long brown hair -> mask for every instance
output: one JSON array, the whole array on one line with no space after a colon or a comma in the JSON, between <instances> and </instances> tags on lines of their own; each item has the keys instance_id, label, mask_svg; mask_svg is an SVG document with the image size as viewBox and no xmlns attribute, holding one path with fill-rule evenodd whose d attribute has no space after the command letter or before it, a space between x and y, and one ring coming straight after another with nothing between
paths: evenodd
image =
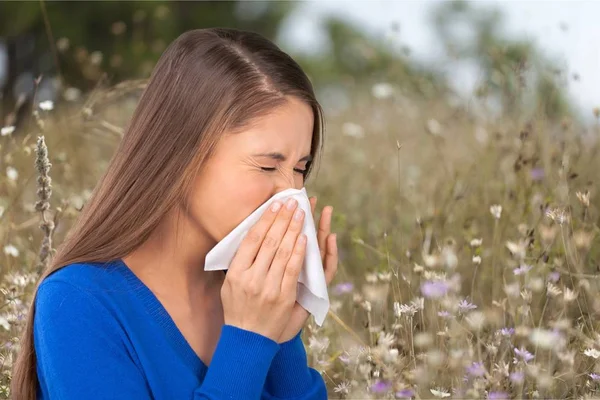
<instances>
[{"instance_id":1,"label":"long brown hair","mask_svg":"<svg viewBox=\"0 0 600 400\"><path fill-rule=\"evenodd\" d=\"M288 55L260 34L228 28L211 28L188 31L177 38L161 56L140 99L127 130L110 163L80 215L37 284L55 271L71 263L97 261L109 261L126 256L145 241L167 213L185 197L195 176L209 157L223 132L236 132L248 124L252 119L265 114L286 101L285 96L295 96L312 107L315 119L311 152L315 158L322 152L324 125L322 109L317 101L310 81L299 65ZM36 357L33 339L34 301L32 301L14 369L11 385L11 397L16 400L35 400L37 387Z\"/></svg>"}]
</instances>

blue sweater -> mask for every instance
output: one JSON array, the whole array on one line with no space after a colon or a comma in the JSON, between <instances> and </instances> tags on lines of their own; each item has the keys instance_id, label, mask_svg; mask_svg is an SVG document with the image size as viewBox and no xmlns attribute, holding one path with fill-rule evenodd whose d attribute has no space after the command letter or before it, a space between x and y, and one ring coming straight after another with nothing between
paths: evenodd
<instances>
[{"instance_id":1,"label":"blue sweater","mask_svg":"<svg viewBox=\"0 0 600 400\"><path fill-rule=\"evenodd\" d=\"M224 325L210 365L206 366L193 350L164 307L147 286L120 259L109 263L93 263L71 264L51 274L40 285L35 299L34 342L37 360L38 388L38 399L62 400L103 399L143 400L148 399L198 400L203 399L272 399L327 399L325 383L319 373L308 366L306 353L300 335L287 342L280 344L262 335L228 325Z\"/></svg>"}]
</instances>

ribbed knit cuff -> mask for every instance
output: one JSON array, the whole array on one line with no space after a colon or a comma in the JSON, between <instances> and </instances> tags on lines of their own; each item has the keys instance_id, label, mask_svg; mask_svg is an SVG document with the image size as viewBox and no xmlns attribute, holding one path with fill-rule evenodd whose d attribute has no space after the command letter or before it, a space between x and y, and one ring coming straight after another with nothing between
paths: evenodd
<instances>
[{"instance_id":1,"label":"ribbed knit cuff","mask_svg":"<svg viewBox=\"0 0 600 400\"><path fill-rule=\"evenodd\" d=\"M274 358L272 362L265 381L265 390L271 395L278 398L292 398L297 397L309 391L314 382L308 367L306 351L299 332L294 338L286 342L280 344L280 349Z\"/></svg>"},{"instance_id":2,"label":"ribbed knit cuff","mask_svg":"<svg viewBox=\"0 0 600 400\"><path fill-rule=\"evenodd\" d=\"M267 373L274 357L280 347L278 343L262 335L230 325L223 325L221 335L202 385L202 391L212 392L211 388L230 399L259 399L263 390Z\"/></svg>"}]
</instances>

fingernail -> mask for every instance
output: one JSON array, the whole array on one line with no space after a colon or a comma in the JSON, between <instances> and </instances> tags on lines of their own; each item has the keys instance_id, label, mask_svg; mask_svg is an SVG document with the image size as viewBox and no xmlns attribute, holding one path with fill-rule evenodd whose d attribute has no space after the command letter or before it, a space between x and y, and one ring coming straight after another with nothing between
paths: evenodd
<instances>
[{"instance_id":1,"label":"fingernail","mask_svg":"<svg viewBox=\"0 0 600 400\"><path fill-rule=\"evenodd\" d=\"M294 219L296 220L300 220L302 217L304 213L304 211L300 208L296 210L294 214Z\"/></svg>"},{"instance_id":2,"label":"fingernail","mask_svg":"<svg viewBox=\"0 0 600 400\"><path fill-rule=\"evenodd\" d=\"M299 242L300 244L304 244L306 241L306 235L302 233L299 238Z\"/></svg>"},{"instance_id":3,"label":"fingernail","mask_svg":"<svg viewBox=\"0 0 600 400\"><path fill-rule=\"evenodd\" d=\"M271 205L271 209L273 212L277 212L281 207L281 203L278 201L276 201Z\"/></svg>"},{"instance_id":4,"label":"fingernail","mask_svg":"<svg viewBox=\"0 0 600 400\"><path fill-rule=\"evenodd\" d=\"M295 206L297 202L295 199L291 198L287 201L286 206L288 210L292 210Z\"/></svg>"}]
</instances>

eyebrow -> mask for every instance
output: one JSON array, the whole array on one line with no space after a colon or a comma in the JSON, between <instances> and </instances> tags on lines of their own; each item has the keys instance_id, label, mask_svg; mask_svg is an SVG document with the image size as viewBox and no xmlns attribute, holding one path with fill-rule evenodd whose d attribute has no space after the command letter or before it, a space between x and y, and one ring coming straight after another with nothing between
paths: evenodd
<instances>
[{"instance_id":1,"label":"eyebrow","mask_svg":"<svg viewBox=\"0 0 600 400\"><path fill-rule=\"evenodd\" d=\"M267 153L263 153L253 155L259 157L268 157L278 161L285 162L287 159L287 157L281 153L277 152L271 152ZM313 158L310 154L303 157L299 160L299 162L304 161L310 162L314 159Z\"/></svg>"}]
</instances>

